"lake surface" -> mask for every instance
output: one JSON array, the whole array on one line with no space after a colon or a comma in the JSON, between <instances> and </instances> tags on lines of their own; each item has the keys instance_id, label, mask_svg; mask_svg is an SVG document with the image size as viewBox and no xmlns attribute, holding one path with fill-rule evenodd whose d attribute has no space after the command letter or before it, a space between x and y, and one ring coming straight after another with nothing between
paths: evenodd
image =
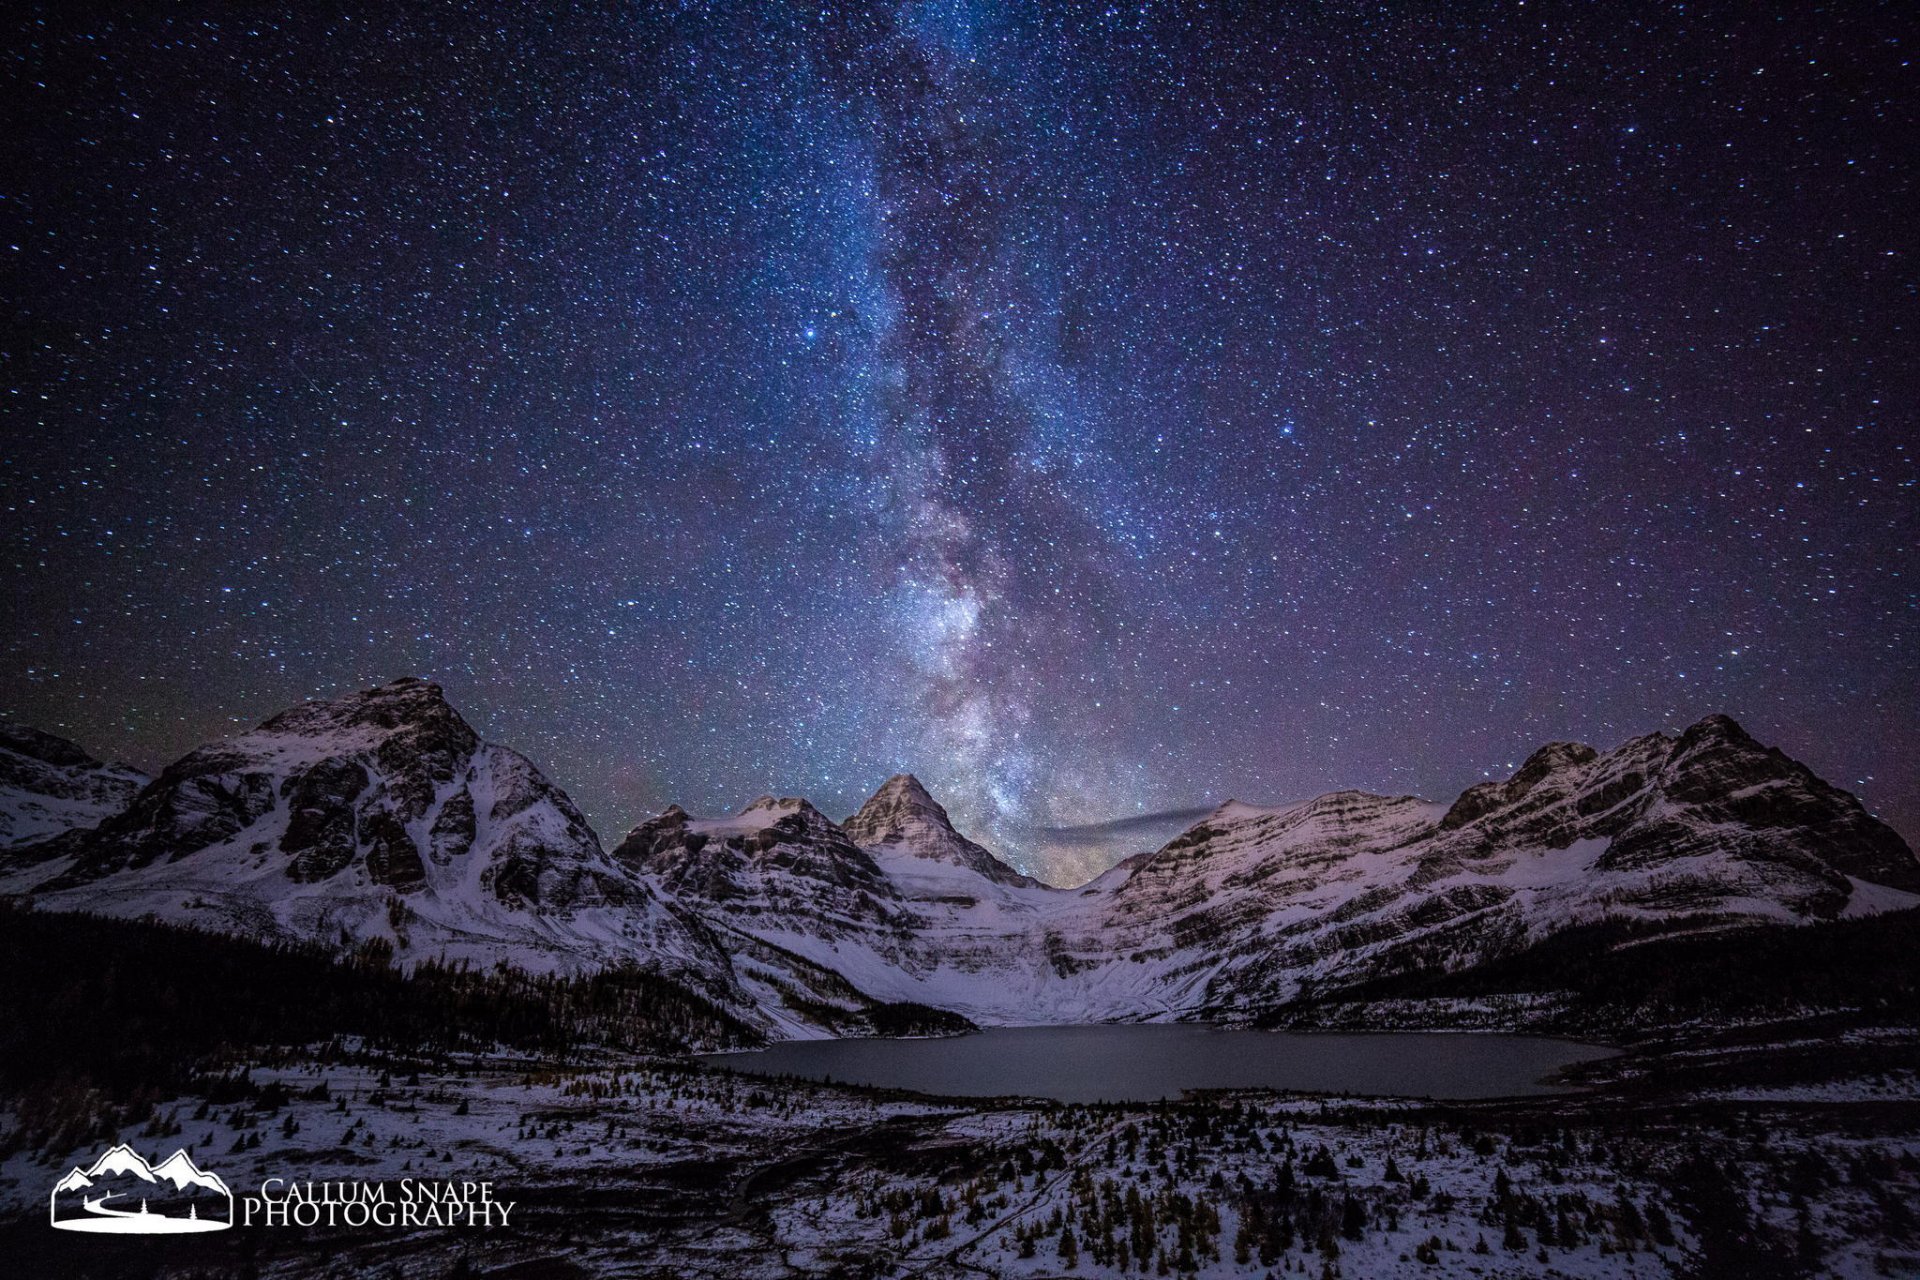
<instances>
[{"instance_id":1,"label":"lake surface","mask_svg":"<svg viewBox=\"0 0 1920 1280\"><path fill-rule=\"evenodd\" d=\"M1033 1096L1068 1102L1138 1102L1177 1098L1186 1090L1254 1087L1370 1095L1468 1099L1563 1092L1541 1080L1560 1067L1613 1055L1604 1047L1536 1036L1456 1033L1338 1033L1226 1030L1188 1024L996 1028L960 1037L937 1039L864 1039L788 1042L751 1052L704 1055L701 1061L758 1076L791 1076L962 1097Z\"/></svg>"}]
</instances>

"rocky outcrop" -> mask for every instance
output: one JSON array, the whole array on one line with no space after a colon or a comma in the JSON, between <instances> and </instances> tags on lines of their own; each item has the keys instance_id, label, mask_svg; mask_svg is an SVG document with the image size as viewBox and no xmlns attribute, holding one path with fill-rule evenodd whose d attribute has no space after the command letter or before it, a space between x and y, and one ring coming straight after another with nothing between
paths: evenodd
<instances>
[{"instance_id":1,"label":"rocky outcrop","mask_svg":"<svg viewBox=\"0 0 1920 1280\"><path fill-rule=\"evenodd\" d=\"M130 766L103 763L72 742L14 722L0 719L0 851L45 841L69 831L89 828L125 809L148 779Z\"/></svg>"},{"instance_id":2,"label":"rocky outcrop","mask_svg":"<svg viewBox=\"0 0 1920 1280\"><path fill-rule=\"evenodd\" d=\"M983 847L961 835L953 825L946 810L934 800L915 775L903 773L889 778L858 812L840 825L848 837L871 854L893 854L964 867L1000 884L1032 886L1040 883L1014 870Z\"/></svg>"},{"instance_id":3,"label":"rocky outcrop","mask_svg":"<svg viewBox=\"0 0 1920 1280\"><path fill-rule=\"evenodd\" d=\"M630 961L669 973L772 1035L840 1034L886 1024L885 1006L922 1005L996 1023L1253 1016L1415 974L1458 973L1499 963L1555 938L1681 935L1793 925L1920 904L1920 866L1904 842L1850 796L1718 716L1677 735L1649 734L1605 752L1565 741L1540 748L1509 778L1475 785L1449 804L1344 790L1282 807L1226 802L1164 846L1070 890L1025 877L955 830L948 814L911 774L893 776L846 824L836 824L801 797L760 797L732 816L697 817L676 806L633 828L609 855L570 800L521 755L481 740L431 683L405 680L282 713L248 734L189 753L103 821L12 849L0 864L0 888L55 908L156 916L240 932L351 944L383 938L400 953L573 970ZM102 767L77 750L14 735L46 769L71 771L81 787Z\"/></svg>"},{"instance_id":4,"label":"rocky outcrop","mask_svg":"<svg viewBox=\"0 0 1920 1280\"><path fill-rule=\"evenodd\" d=\"M726 917L810 921L813 929L838 930L861 922L908 929L915 922L903 909L898 892L869 855L805 799L762 796L731 817L696 820L675 805L656 818L633 829L613 851L614 860L679 899Z\"/></svg>"},{"instance_id":5,"label":"rocky outcrop","mask_svg":"<svg viewBox=\"0 0 1920 1280\"><path fill-rule=\"evenodd\" d=\"M383 938L404 958L428 955L514 961L532 967L575 967L656 952L672 962L711 967L697 942L650 888L609 860L578 808L522 755L483 741L431 682L406 678L368 690L295 707L228 741L199 748L171 765L104 822L10 850L0 868L0 885L49 907L154 916L259 936L304 938L351 944Z\"/></svg>"}]
</instances>

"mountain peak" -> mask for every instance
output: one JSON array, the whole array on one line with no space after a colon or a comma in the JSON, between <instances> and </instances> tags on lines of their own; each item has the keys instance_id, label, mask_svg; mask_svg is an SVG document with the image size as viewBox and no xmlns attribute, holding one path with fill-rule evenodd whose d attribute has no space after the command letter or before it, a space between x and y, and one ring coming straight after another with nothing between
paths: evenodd
<instances>
[{"instance_id":1,"label":"mountain peak","mask_svg":"<svg viewBox=\"0 0 1920 1280\"><path fill-rule=\"evenodd\" d=\"M1759 743L1729 716L1715 713L1687 728L1673 744L1661 773L1660 785L1667 801L1691 807L1705 821L1737 824L1766 834L1770 840L1824 863L1837 873L1908 892L1920 892L1920 862L1898 833L1871 815L1854 795L1829 784L1778 748Z\"/></svg>"},{"instance_id":2,"label":"mountain peak","mask_svg":"<svg viewBox=\"0 0 1920 1280\"><path fill-rule=\"evenodd\" d=\"M1599 753L1589 745L1568 741L1553 741L1533 751L1516 771L1505 781L1490 780L1473 785L1459 795L1441 819L1440 828L1450 830L1472 823L1515 804L1552 778L1581 769L1599 759Z\"/></svg>"},{"instance_id":3,"label":"mountain peak","mask_svg":"<svg viewBox=\"0 0 1920 1280\"><path fill-rule=\"evenodd\" d=\"M903 772L891 776L877 791L874 798L893 796L916 799L929 804L934 804L930 793L921 781L913 773Z\"/></svg>"},{"instance_id":4,"label":"mountain peak","mask_svg":"<svg viewBox=\"0 0 1920 1280\"><path fill-rule=\"evenodd\" d=\"M231 891L231 896L186 892L156 884L134 900L169 919L240 921L247 932L276 917L256 904L316 891L295 886L332 885L328 927L364 935L401 932L388 917L395 893L459 915L483 901L495 907L561 910L633 899L641 892L613 867L573 802L518 753L483 742L433 682L409 676L379 686L291 707L232 739L198 748L169 766L122 811L91 829L22 852L47 868L36 892L76 891L107 876L185 862L187 874Z\"/></svg>"},{"instance_id":5,"label":"mountain peak","mask_svg":"<svg viewBox=\"0 0 1920 1280\"><path fill-rule=\"evenodd\" d=\"M764 812L773 815L798 814L825 818L806 798L793 796L781 797L766 794L757 798L744 807L738 816L744 817L752 814Z\"/></svg>"},{"instance_id":6,"label":"mountain peak","mask_svg":"<svg viewBox=\"0 0 1920 1280\"><path fill-rule=\"evenodd\" d=\"M0 748L43 763L62 768L97 768L105 766L76 743L10 719L0 718Z\"/></svg>"},{"instance_id":7,"label":"mountain peak","mask_svg":"<svg viewBox=\"0 0 1920 1280\"><path fill-rule=\"evenodd\" d=\"M398 730L423 728L474 733L448 701L441 686L419 677L405 676L377 686L333 697L303 702L268 719L255 732L306 737L329 736L350 731L371 731L376 735Z\"/></svg>"},{"instance_id":8,"label":"mountain peak","mask_svg":"<svg viewBox=\"0 0 1920 1280\"><path fill-rule=\"evenodd\" d=\"M840 826L862 849L906 854L924 860L964 866L1002 884L1035 884L981 846L957 832L946 809L935 800L915 775L903 772L891 776L857 812Z\"/></svg>"},{"instance_id":9,"label":"mountain peak","mask_svg":"<svg viewBox=\"0 0 1920 1280\"><path fill-rule=\"evenodd\" d=\"M909 821L924 822L949 833L956 833L946 809L938 803L915 775L902 772L889 777L860 809L841 826L863 843L869 836L879 841Z\"/></svg>"},{"instance_id":10,"label":"mountain peak","mask_svg":"<svg viewBox=\"0 0 1920 1280\"><path fill-rule=\"evenodd\" d=\"M1705 741L1718 741L1738 745L1759 745L1735 719L1723 713L1714 713L1704 717L1683 731L1680 738L1681 744L1690 745Z\"/></svg>"},{"instance_id":11,"label":"mountain peak","mask_svg":"<svg viewBox=\"0 0 1920 1280\"><path fill-rule=\"evenodd\" d=\"M124 810L150 778L129 766L102 762L71 741L0 717L0 850L10 850L88 829Z\"/></svg>"}]
</instances>

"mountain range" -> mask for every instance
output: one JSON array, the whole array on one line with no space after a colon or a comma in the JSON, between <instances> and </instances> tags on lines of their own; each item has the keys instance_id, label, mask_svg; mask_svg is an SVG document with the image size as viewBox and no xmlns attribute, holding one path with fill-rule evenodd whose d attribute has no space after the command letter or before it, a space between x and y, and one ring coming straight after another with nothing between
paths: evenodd
<instances>
[{"instance_id":1,"label":"mountain range","mask_svg":"<svg viewBox=\"0 0 1920 1280\"><path fill-rule=\"evenodd\" d=\"M390 947L403 962L432 958L569 973L632 962L678 980L774 1038L987 1024L1190 1018L1242 1020L1409 974L1469 972L1601 924L1631 927L1635 941L1799 925L1920 906L1920 864L1901 838L1849 796L1721 715L1602 751L1573 742L1543 745L1507 780L1477 784L1448 804L1346 790L1279 807L1226 802L1158 849L1129 858L1082 886L1058 889L1022 874L956 830L946 811L911 774L891 777L857 813L837 823L801 797L761 797L731 816L697 817L674 805L605 848L570 799L522 755L482 740L434 684L413 678L291 709L228 741L196 749L149 780L19 726L0 736L0 892L42 909L153 918L250 936Z\"/></svg>"}]
</instances>

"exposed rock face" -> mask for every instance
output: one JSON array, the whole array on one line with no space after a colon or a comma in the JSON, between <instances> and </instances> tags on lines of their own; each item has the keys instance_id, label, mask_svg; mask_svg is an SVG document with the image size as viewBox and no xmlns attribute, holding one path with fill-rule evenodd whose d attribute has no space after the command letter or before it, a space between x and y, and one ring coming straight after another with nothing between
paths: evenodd
<instances>
[{"instance_id":1,"label":"exposed rock face","mask_svg":"<svg viewBox=\"0 0 1920 1280\"><path fill-rule=\"evenodd\" d=\"M1279 808L1227 803L1161 849L1075 890L1052 889L1016 875L956 833L926 791L907 775L894 778L838 832L814 822L794 839L818 842L817 858L849 837L871 854L893 893L861 880L862 893L890 908L864 913L824 876L744 885L737 873L692 872L687 849L712 827L673 809L628 841L669 851L628 862L688 909L842 972L875 997L931 1003L988 1023L1238 1014L1411 971L1476 967L1570 928L1611 919L1678 931L1817 921L1844 913L1920 903L1904 890L1920 870L1904 843L1850 798L1716 716L1677 738L1650 734L1607 752L1564 742L1540 748L1511 778L1472 787L1451 805L1346 791Z\"/></svg>"},{"instance_id":2,"label":"exposed rock face","mask_svg":"<svg viewBox=\"0 0 1920 1280\"><path fill-rule=\"evenodd\" d=\"M355 941L384 936L407 954L489 952L523 939L533 963L556 946L610 959L619 949L672 932L669 915L647 888L614 866L572 802L518 753L482 742L434 684L407 678L363 692L298 706L227 742L199 748L164 770L121 811L95 826L10 851L3 883L52 905L173 918L255 934ZM565 936L583 909L627 908L614 932L631 940L610 948L602 938Z\"/></svg>"},{"instance_id":3,"label":"exposed rock face","mask_svg":"<svg viewBox=\"0 0 1920 1280\"><path fill-rule=\"evenodd\" d=\"M1403 974L1472 969L1584 925L1623 921L1656 933L1787 925L1920 904L1920 865L1901 839L1848 796L1721 716L1602 752L1571 742L1541 747L1508 779L1471 787L1450 805L1348 791L1274 808L1227 802L1153 854L1133 858L1078 889L1054 889L1019 874L955 831L946 812L910 774L893 777L843 826L799 798L761 797L733 816L700 819L675 806L633 829L608 856L573 804L519 754L482 742L433 685L409 679L281 714L247 735L188 754L101 823L12 849L0 863L0 887L51 907L178 919L242 932L339 942L387 938L406 956L437 955L569 969L634 961L669 972L776 1036L876 1027L875 1002L915 1002L998 1023L1250 1015ZM11 753L86 786L99 766L71 747L15 736L40 754Z\"/></svg>"},{"instance_id":4,"label":"exposed rock face","mask_svg":"<svg viewBox=\"0 0 1920 1280\"><path fill-rule=\"evenodd\" d=\"M926 861L941 862L968 868L997 883L1033 886L1038 882L1014 870L984 848L956 832L945 809L936 802L914 775L902 773L890 778L842 827L847 836L869 853L898 853Z\"/></svg>"},{"instance_id":5,"label":"exposed rock face","mask_svg":"<svg viewBox=\"0 0 1920 1280\"><path fill-rule=\"evenodd\" d=\"M199 748L176 762L100 823L21 845L0 858L0 888L47 908L166 919L257 936L295 938L342 946L384 940L404 960L434 957L569 971L632 962L668 973L761 1029L784 1036L874 1026L874 1003L840 977L780 948L726 929L723 912L709 909L706 920L682 909L658 886L686 884L695 902L742 901L771 887L785 901L818 903L808 927L824 929L836 913L873 922L897 916L891 887L867 856L806 802L764 800L681 843L663 836L645 876L609 856L573 802L522 755L483 741L432 683L413 678L294 708L231 740ZM13 739L66 763L47 765L76 776L103 768L67 743L19 734ZM630 837L625 857L642 863L644 841Z\"/></svg>"},{"instance_id":6,"label":"exposed rock face","mask_svg":"<svg viewBox=\"0 0 1920 1280\"><path fill-rule=\"evenodd\" d=\"M1123 902L1148 896L1170 939L1211 938L1224 958L1206 980L1202 1003L1215 1010L1274 1005L1303 995L1420 969L1467 969L1579 925L1612 919L1677 930L1827 920L1848 911L1914 904L1920 866L1898 835L1866 813L1855 798L1827 785L1777 751L1761 747L1730 720L1716 715L1676 738L1649 734L1603 754L1581 744L1554 743L1536 752L1510 779L1473 786L1429 824L1420 801L1330 796L1272 815L1222 813L1162 850L1114 896ZM1169 859L1191 902L1158 885ZM1333 800L1337 812L1306 820Z\"/></svg>"},{"instance_id":7,"label":"exposed rock face","mask_svg":"<svg viewBox=\"0 0 1920 1280\"><path fill-rule=\"evenodd\" d=\"M91 827L124 809L148 780L144 774L127 766L102 763L72 742L10 721L0 720L0 851L46 840L68 831Z\"/></svg>"},{"instance_id":8,"label":"exposed rock face","mask_svg":"<svg viewBox=\"0 0 1920 1280\"><path fill-rule=\"evenodd\" d=\"M1592 747L1573 743L1552 743L1537 750L1510 779L1503 782L1485 782L1470 788L1457 799L1440 822L1442 829L1452 830L1497 813L1506 813L1510 829L1524 824L1529 815L1551 807L1565 795L1563 785L1568 775L1593 761L1598 756ZM1629 789L1640 784L1637 775L1630 782Z\"/></svg>"},{"instance_id":9,"label":"exposed rock face","mask_svg":"<svg viewBox=\"0 0 1920 1280\"><path fill-rule=\"evenodd\" d=\"M803 799L764 796L730 818L693 819L677 806L632 831L613 851L615 860L677 897L704 904L725 917L783 918L788 912L808 920L812 929L831 931L856 922L910 926L895 889L869 855L851 841L847 833Z\"/></svg>"},{"instance_id":10,"label":"exposed rock face","mask_svg":"<svg viewBox=\"0 0 1920 1280\"><path fill-rule=\"evenodd\" d=\"M517 753L483 743L432 683L407 678L368 691L294 708L229 742L200 748L169 767L124 810L92 830L16 851L16 857L63 864L31 888L56 892L158 864L193 859L198 872L227 862L256 887L321 885L361 893L384 890L406 897L478 887L503 906L560 907L628 899L636 888L609 865L595 837L570 800ZM476 813L475 792L488 798L484 814ZM460 877L473 869L474 886Z\"/></svg>"},{"instance_id":11,"label":"exposed rock face","mask_svg":"<svg viewBox=\"0 0 1920 1280\"><path fill-rule=\"evenodd\" d=\"M695 818L676 805L630 831L612 853L618 864L699 923L728 958L737 982L760 995L777 1020L803 1017L826 1027L873 1027L871 1003L913 1001L883 981L876 996L872 969L916 965L923 953L918 941L933 926L909 888L806 800L765 796L730 817ZM987 883L970 871L943 867L976 882Z\"/></svg>"},{"instance_id":12,"label":"exposed rock face","mask_svg":"<svg viewBox=\"0 0 1920 1280\"><path fill-rule=\"evenodd\" d=\"M1646 812L1637 838L1608 851L1608 865L1624 865L1658 851L1666 838L1696 847L1721 837L1756 856L1791 860L1811 874L1831 873L1920 893L1920 864L1897 833L1868 814L1855 797L1831 786L1775 748L1763 747L1727 716L1711 716L1690 728L1674 743L1658 780L1659 793L1673 813Z\"/></svg>"}]
</instances>

